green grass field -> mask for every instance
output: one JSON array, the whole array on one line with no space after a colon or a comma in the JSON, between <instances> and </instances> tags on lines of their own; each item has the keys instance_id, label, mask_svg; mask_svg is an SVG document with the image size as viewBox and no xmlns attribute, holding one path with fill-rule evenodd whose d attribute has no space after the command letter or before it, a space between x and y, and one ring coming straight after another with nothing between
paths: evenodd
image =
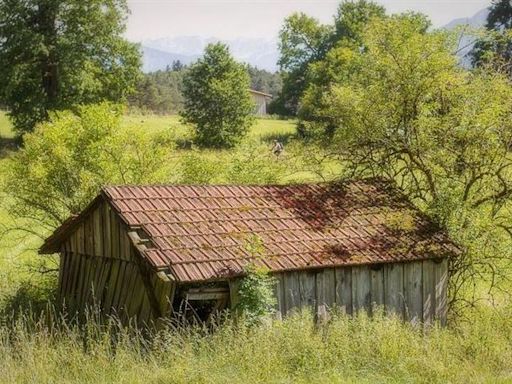
<instances>
[{"instance_id":1,"label":"green grass field","mask_svg":"<svg viewBox=\"0 0 512 384\"><path fill-rule=\"evenodd\" d=\"M180 122L180 117L176 115L170 116L146 115L128 115L123 119L127 125L134 125L139 126L143 129L153 130L154 131L171 130L178 136L186 135L188 132L187 128ZM293 121L287 120L257 119L250 132L250 137L265 137L275 135L287 135L295 133L295 125Z\"/></svg>"},{"instance_id":2,"label":"green grass field","mask_svg":"<svg viewBox=\"0 0 512 384\"><path fill-rule=\"evenodd\" d=\"M133 125L140 126L141 129L146 129L154 131L160 131L169 129L174 132L179 136L187 135L188 131L180 121L180 117L176 115L170 116L148 115L127 115L124 119L126 125ZM251 137L260 137L278 134L283 135L295 133L295 126L293 121L287 120L257 119L250 133ZM0 111L0 137L5 137L10 138L14 136L11 124L5 111Z\"/></svg>"},{"instance_id":3,"label":"green grass field","mask_svg":"<svg viewBox=\"0 0 512 384\"><path fill-rule=\"evenodd\" d=\"M13 136L13 133L11 128L11 124L5 112L0 110L0 138L9 138Z\"/></svg>"}]
</instances>

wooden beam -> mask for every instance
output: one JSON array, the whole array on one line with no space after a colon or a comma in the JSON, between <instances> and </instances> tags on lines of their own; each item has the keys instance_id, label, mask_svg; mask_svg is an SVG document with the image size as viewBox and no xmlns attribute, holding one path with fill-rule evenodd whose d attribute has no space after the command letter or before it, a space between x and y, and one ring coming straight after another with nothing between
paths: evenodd
<instances>
[{"instance_id":1,"label":"wooden beam","mask_svg":"<svg viewBox=\"0 0 512 384\"><path fill-rule=\"evenodd\" d=\"M186 300L190 301L207 300L218 300L227 298L230 294L226 291L227 292L210 292L186 293Z\"/></svg>"}]
</instances>

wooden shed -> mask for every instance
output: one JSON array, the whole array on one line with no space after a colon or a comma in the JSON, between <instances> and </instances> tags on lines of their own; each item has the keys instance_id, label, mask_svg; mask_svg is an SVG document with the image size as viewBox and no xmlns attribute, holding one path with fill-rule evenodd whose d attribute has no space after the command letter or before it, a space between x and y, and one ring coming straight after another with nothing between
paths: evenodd
<instances>
[{"instance_id":1,"label":"wooden shed","mask_svg":"<svg viewBox=\"0 0 512 384\"><path fill-rule=\"evenodd\" d=\"M69 219L46 240L40 250L42 254L60 253L59 296L70 309L81 309L92 303L99 305L105 313L114 313L125 319L136 317L142 323L189 311L202 318L219 309L237 306L237 288L248 263L267 267L276 278L277 311L283 316L298 308L310 307L319 313L338 307L350 314L361 309L371 312L376 304L408 321L422 322L445 321L447 308L448 259L459 250L443 232L411 205L395 187L381 180L367 179L343 183L272 186L182 186L175 185L106 187L82 213Z\"/></svg>"},{"instance_id":2,"label":"wooden shed","mask_svg":"<svg viewBox=\"0 0 512 384\"><path fill-rule=\"evenodd\" d=\"M263 116L267 115L267 109L268 103L272 100L272 96L273 95L262 92L250 89L249 92L252 98L253 102L255 106L254 110L254 114L257 116Z\"/></svg>"}]
</instances>

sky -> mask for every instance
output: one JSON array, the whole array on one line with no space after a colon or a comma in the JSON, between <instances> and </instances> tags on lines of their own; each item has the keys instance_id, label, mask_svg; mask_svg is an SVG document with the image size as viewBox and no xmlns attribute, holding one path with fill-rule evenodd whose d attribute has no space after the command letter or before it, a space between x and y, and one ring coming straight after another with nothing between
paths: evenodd
<instances>
[{"instance_id":1,"label":"sky","mask_svg":"<svg viewBox=\"0 0 512 384\"><path fill-rule=\"evenodd\" d=\"M330 23L340 0L183 0L127 0L131 10L126 35L131 41L139 41L164 37L188 36L216 37L221 39L252 38L266 38L271 39L276 37L285 17L294 12L301 11L326 23ZM381 0L377 2L385 6L389 14L410 10L423 12L430 17L435 27L443 26L454 19L470 17L490 4L490 0Z\"/></svg>"}]
</instances>

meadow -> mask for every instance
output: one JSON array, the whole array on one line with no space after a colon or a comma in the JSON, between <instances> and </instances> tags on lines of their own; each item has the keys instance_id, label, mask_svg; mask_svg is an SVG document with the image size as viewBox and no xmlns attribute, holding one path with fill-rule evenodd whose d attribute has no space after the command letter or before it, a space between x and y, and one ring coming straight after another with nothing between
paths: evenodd
<instances>
[{"instance_id":1,"label":"meadow","mask_svg":"<svg viewBox=\"0 0 512 384\"><path fill-rule=\"evenodd\" d=\"M423 329L378 315L371 319L363 314L353 318L337 314L326 324L315 325L309 312L301 313L283 321L270 321L258 326L249 326L242 321L226 320L212 328L177 328L172 324L157 332L148 334L133 327L120 327L113 318L109 323L99 323L93 315L85 325L70 324L64 315L48 310L40 317L41 310L50 307L56 278L55 273L40 273L41 264L55 267L56 259L38 257L36 250L41 241L37 236L10 232L0 238L0 383L298 383L321 382L344 383L501 383L512 382L512 308L506 304L496 308L486 304L466 311L462 317L452 318L448 327ZM315 152L294 142L295 126L293 121L262 119L257 121L244 143L232 150L198 150L191 145L190 130L175 117L131 115L124 118L124 124L154 133L170 132L176 144L169 166L169 180L208 183L244 182L279 183L330 180L341 171L336 162L315 158ZM0 227L10 227L14 224L6 209L9 203L8 197L0 195ZM11 161L8 155L16 150L10 146L0 157L0 185ZM275 138L285 142L285 154L277 160L269 151ZM0 113L0 138L13 138L8 120ZM178 166L184 162L191 173L187 174ZM252 173L256 167L261 172L256 176Z\"/></svg>"},{"instance_id":2,"label":"meadow","mask_svg":"<svg viewBox=\"0 0 512 384\"><path fill-rule=\"evenodd\" d=\"M5 137L11 137L12 135L11 125L9 121L8 117L5 112L1 111L0 112L0 138Z\"/></svg>"}]
</instances>

